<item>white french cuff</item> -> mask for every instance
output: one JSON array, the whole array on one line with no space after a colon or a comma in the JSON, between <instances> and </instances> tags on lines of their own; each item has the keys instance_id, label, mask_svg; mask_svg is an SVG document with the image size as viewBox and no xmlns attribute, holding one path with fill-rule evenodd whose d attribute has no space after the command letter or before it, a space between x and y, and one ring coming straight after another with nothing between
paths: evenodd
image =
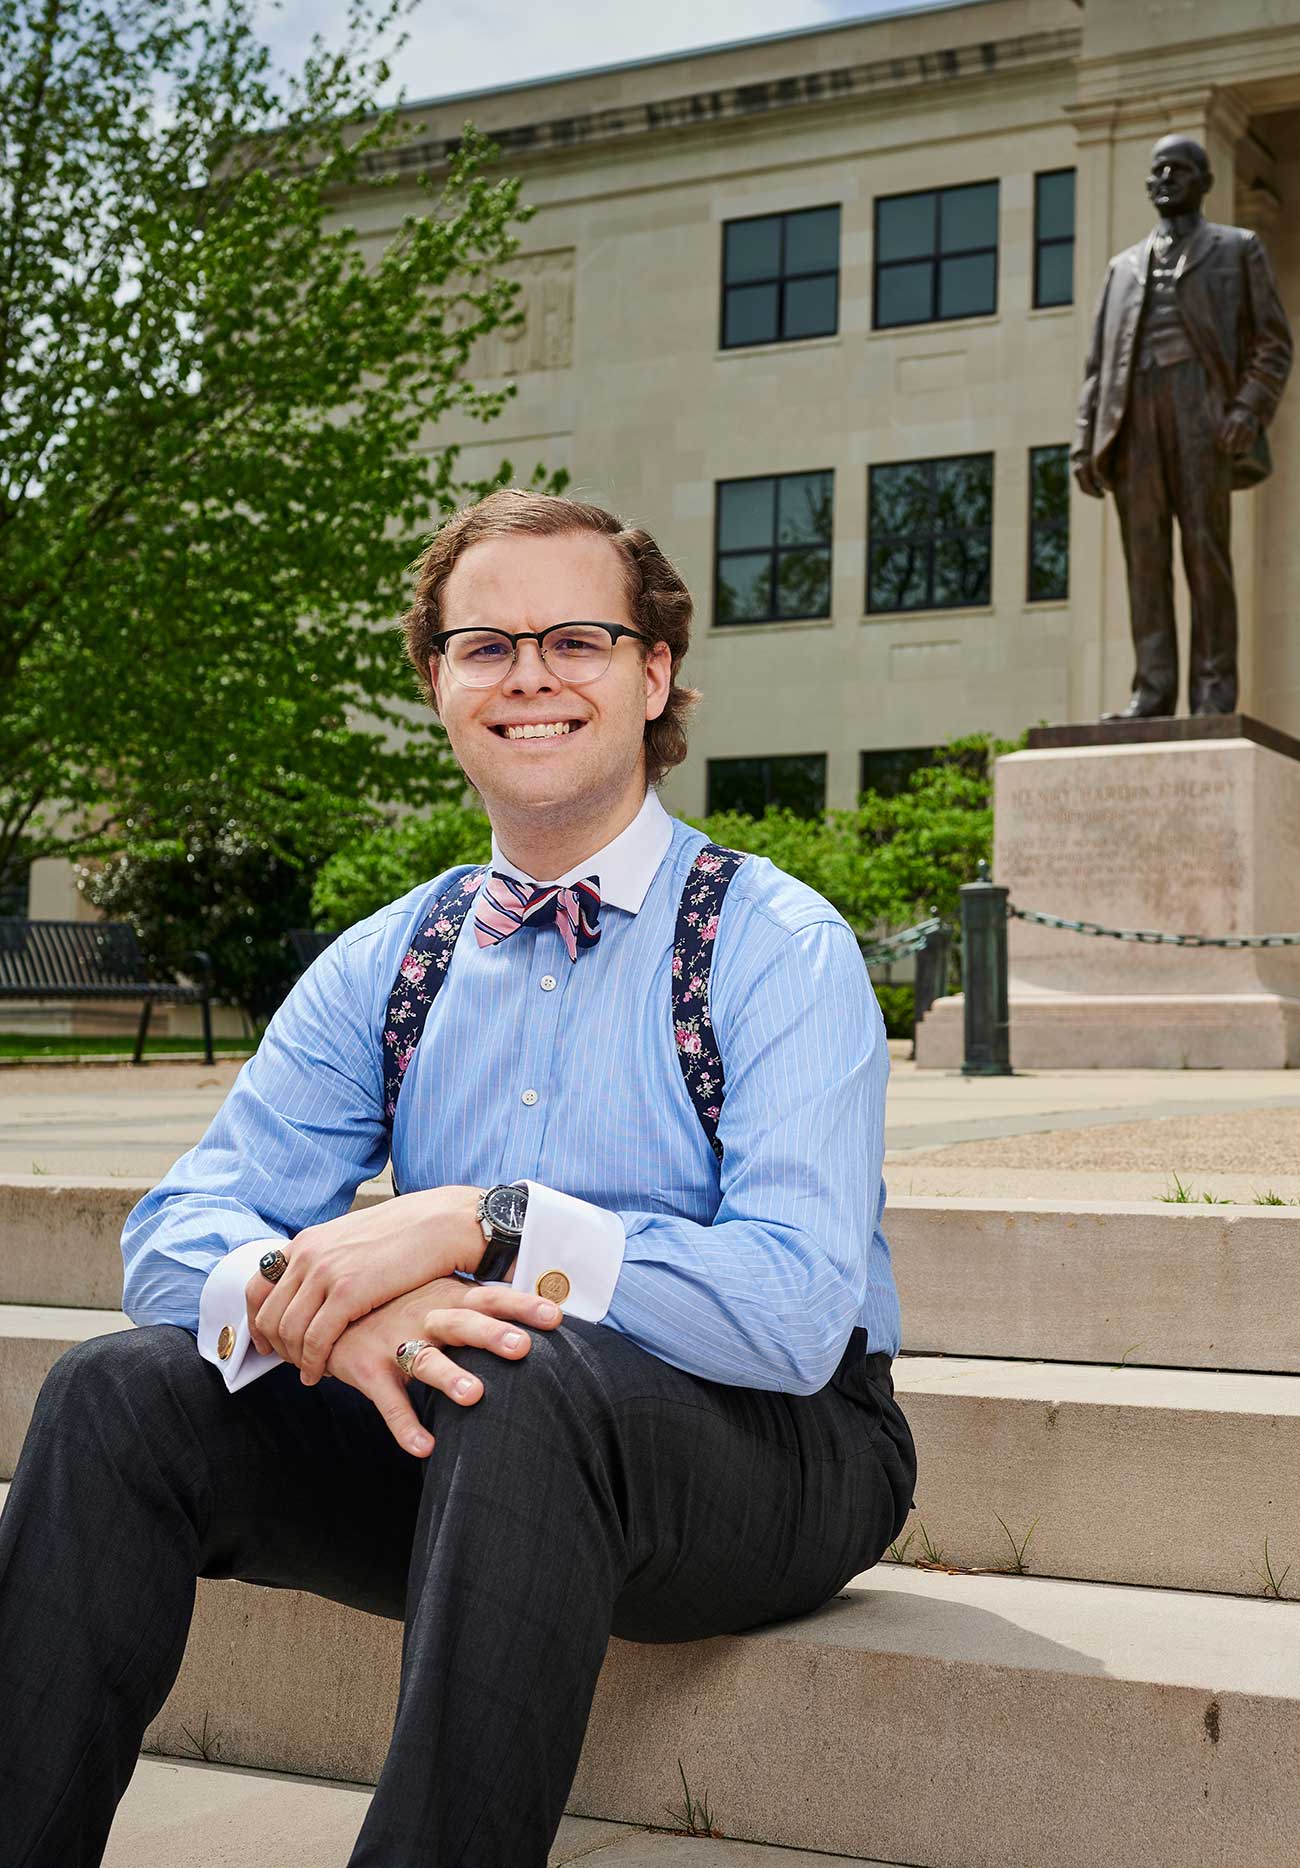
<instances>
[{"instance_id":1,"label":"white french cuff","mask_svg":"<svg viewBox=\"0 0 1300 1868\"><path fill-rule=\"evenodd\" d=\"M626 1244L625 1226L617 1214L535 1182L527 1181L529 1200L513 1278L514 1287L551 1298L568 1315L594 1322L603 1320L610 1306L622 1266Z\"/></svg>"},{"instance_id":2,"label":"white french cuff","mask_svg":"<svg viewBox=\"0 0 1300 1868\"><path fill-rule=\"evenodd\" d=\"M273 1352L261 1353L251 1343L244 1292L264 1252L276 1246L284 1246L285 1240L277 1237L244 1243L228 1252L209 1272L200 1297L198 1339L199 1353L220 1370L229 1391L236 1392L281 1363L283 1358Z\"/></svg>"}]
</instances>

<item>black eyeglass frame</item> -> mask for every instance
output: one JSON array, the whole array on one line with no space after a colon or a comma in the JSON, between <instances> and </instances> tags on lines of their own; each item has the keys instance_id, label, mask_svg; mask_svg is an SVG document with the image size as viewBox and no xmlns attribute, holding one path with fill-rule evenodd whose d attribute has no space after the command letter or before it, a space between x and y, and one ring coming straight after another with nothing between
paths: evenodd
<instances>
[{"instance_id":1,"label":"black eyeglass frame","mask_svg":"<svg viewBox=\"0 0 1300 1868\"><path fill-rule=\"evenodd\" d=\"M440 654L445 654L447 644L458 635L493 635L509 641L513 653L509 668L496 678L502 680L517 666L518 644L526 640L536 644L540 658L550 673L567 685L586 685L588 681L574 681L571 677L555 673L546 658L545 642L547 638L562 630L578 628L599 628L610 636L610 659L619 640L626 637L648 644L648 639L640 632L627 626L589 619L572 619L548 627L539 632L523 631L514 633L486 626L456 629L439 632L430 638L430 648ZM592 675L587 680L599 679L600 675Z\"/></svg>"}]
</instances>

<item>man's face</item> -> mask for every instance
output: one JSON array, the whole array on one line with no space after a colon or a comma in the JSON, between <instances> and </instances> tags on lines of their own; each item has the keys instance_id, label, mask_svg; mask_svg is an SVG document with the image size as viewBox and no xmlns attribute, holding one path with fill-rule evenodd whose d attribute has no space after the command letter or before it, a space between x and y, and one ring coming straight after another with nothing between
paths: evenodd
<instances>
[{"instance_id":1,"label":"man's face","mask_svg":"<svg viewBox=\"0 0 1300 1868\"><path fill-rule=\"evenodd\" d=\"M1146 185L1149 197L1159 213L1169 219L1182 214L1197 212L1210 184L1209 177L1191 147L1183 142L1172 140L1157 144L1152 155L1151 166Z\"/></svg>"},{"instance_id":2,"label":"man's face","mask_svg":"<svg viewBox=\"0 0 1300 1868\"><path fill-rule=\"evenodd\" d=\"M639 644L624 638L616 641L608 669L593 681L571 686L551 673L532 644L520 643L513 668L493 687L470 687L457 682L439 655L429 664L440 716L457 759L490 811L542 813L560 820L594 819L644 790L644 727L664 711L671 680L671 656L666 644L652 645L644 656ZM619 554L608 540L593 533L577 532L552 538L513 535L483 540L464 552L444 586L441 610L442 629L487 628L535 634L553 624L569 621L601 621L632 626ZM562 733L512 737L509 730L525 726L567 726Z\"/></svg>"}]
</instances>

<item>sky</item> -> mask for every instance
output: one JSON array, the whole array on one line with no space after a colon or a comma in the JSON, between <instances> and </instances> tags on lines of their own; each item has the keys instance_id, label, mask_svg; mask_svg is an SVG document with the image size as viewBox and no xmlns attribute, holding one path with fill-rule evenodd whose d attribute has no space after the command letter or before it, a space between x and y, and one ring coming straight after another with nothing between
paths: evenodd
<instances>
[{"instance_id":1,"label":"sky","mask_svg":"<svg viewBox=\"0 0 1300 1868\"><path fill-rule=\"evenodd\" d=\"M386 102L401 88L413 102L568 72L905 9L909 0L649 0L504 0L418 0L405 24L409 42L397 62ZM262 30L281 64L299 66L315 31L334 44L342 38L348 0L286 0L262 14Z\"/></svg>"}]
</instances>

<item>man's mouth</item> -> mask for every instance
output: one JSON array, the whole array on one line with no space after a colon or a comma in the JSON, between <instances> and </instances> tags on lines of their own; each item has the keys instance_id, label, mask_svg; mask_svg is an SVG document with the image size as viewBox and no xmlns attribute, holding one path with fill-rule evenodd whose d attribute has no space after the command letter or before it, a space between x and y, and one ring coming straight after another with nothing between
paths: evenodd
<instances>
[{"instance_id":1,"label":"man's mouth","mask_svg":"<svg viewBox=\"0 0 1300 1868\"><path fill-rule=\"evenodd\" d=\"M580 728L584 722L571 720L553 722L516 724L497 724L491 729L500 736L510 740L563 737Z\"/></svg>"}]
</instances>

